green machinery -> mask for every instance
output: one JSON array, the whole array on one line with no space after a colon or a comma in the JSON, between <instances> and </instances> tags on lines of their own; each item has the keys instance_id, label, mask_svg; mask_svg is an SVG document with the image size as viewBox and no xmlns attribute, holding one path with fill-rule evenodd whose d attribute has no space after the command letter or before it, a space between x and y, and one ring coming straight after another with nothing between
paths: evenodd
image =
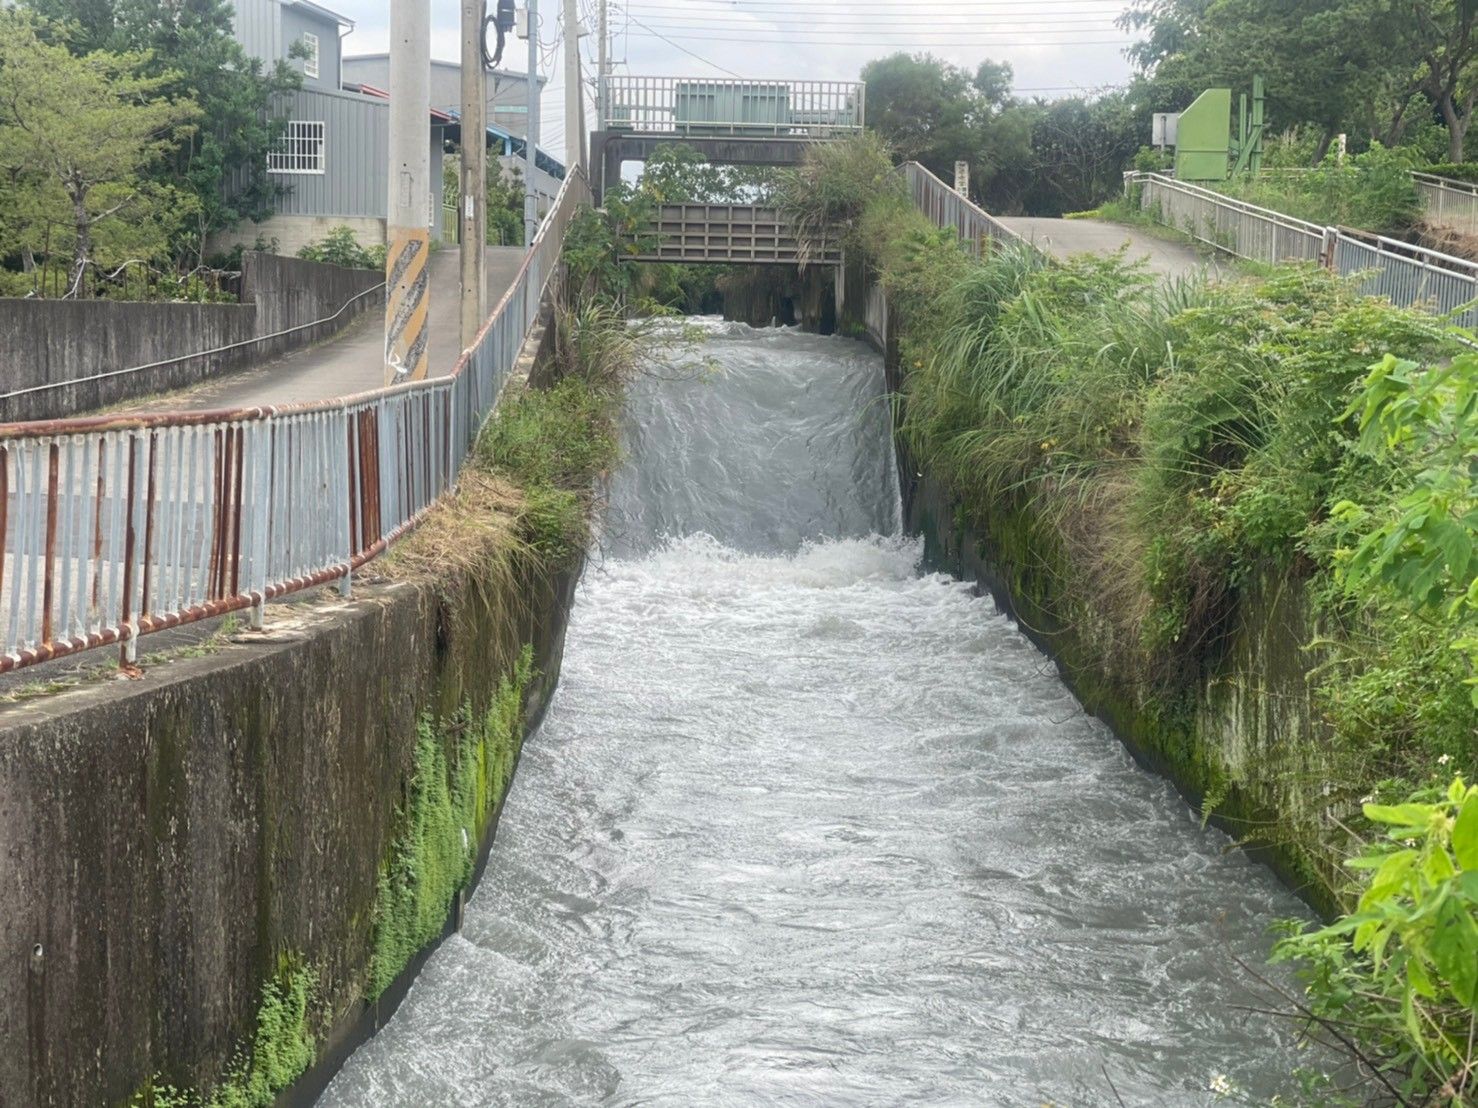
<instances>
[{"instance_id":1,"label":"green machinery","mask_svg":"<svg viewBox=\"0 0 1478 1108\"><path fill-rule=\"evenodd\" d=\"M1231 132L1231 89L1210 89L1204 92L1180 115L1176 145L1175 172L1178 179L1190 181L1225 181L1230 174L1257 173L1261 168L1265 123L1265 91L1262 76L1254 77L1250 115L1248 97L1244 92L1240 99L1240 126L1238 136L1234 139Z\"/></svg>"}]
</instances>

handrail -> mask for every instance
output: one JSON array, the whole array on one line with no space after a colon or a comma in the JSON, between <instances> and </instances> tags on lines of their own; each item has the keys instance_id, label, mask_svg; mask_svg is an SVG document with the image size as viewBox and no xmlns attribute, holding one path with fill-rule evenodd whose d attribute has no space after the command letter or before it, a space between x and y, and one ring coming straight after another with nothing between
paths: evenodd
<instances>
[{"instance_id":1,"label":"handrail","mask_svg":"<svg viewBox=\"0 0 1478 1108\"><path fill-rule=\"evenodd\" d=\"M1466 326L1478 325L1478 263L1371 233L1314 224L1155 173L1125 173L1126 193L1136 185L1141 187L1140 204L1144 210L1158 212L1161 221L1237 256L1277 264L1291 259L1315 262L1340 275L1361 278L1362 293L1385 297L1400 307L1431 306L1440 314L1458 316Z\"/></svg>"},{"instance_id":2,"label":"handrail","mask_svg":"<svg viewBox=\"0 0 1478 1108\"><path fill-rule=\"evenodd\" d=\"M363 298L383 290L386 286L383 281L349 297L332 315L265 335L260 335L234 343L201 351L197 351L154 362L99 373L64 381L50 382L11 391L0 393L0 401L37 392L68 387L167 366L199 358L209 357L281 338L335 321L353 305Z\"/></svg>"},{"instance_id":3,"label":"handrail","mask_svg":"<svg viewBox=\"0 0 1478 1108\"><path fill-rule=\"evenodd\" d=\"M199 412L173 411L0 425L0 673L115 642L131 657L140 635L248 608L258 626L266 600L349 577L417 524L438 498L450 490L484 422L495 406L558 266L566 229L576 210L592 199L582 172L568 175L512 282L449 375L322 401Z\"/></svg>"},{"instance_id":4,"label":"handrail","mask_svg":"<svg viewBox=\"0 0 1478 1108\"><path fill-rule=\"evenodd\" d=\"M921 163L910 161L902 166L907 187L916 206L938 226L954 228L964 244L978 257L982 240L987 238L1000 243L1015 245L1029 245L1022 236L948 185Z\"/></svg>"},{"instance_id":5,"label":"handrail","mask_svg":"<svg viewBox=\"0 0 1478 1108\"><path fill-rule=\"evenodd\" d=\"M1454 192L1478 196L1478 184L1474 183L1417 171L1412 171L1411 175L1413 179L1420 183Z\"/></svg>"}]
</instances>

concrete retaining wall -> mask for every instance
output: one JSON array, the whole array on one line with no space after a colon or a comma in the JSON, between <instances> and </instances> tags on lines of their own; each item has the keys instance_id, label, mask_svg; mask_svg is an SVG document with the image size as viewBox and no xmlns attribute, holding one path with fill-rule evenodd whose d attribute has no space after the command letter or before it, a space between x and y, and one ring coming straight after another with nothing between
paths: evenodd
<instances>
[{"instance_id":1,"label":"concrete retaining wall","mask_svg":"<svg viewBox=\"0 0 1478 1108\"><path fill-rule=\"evenodd\" d=\"M333 315L352 297L380 284L384 276L376 271L354 270L254 252L244 257L242 303L218 304L0 299L0 393L11 393L44 384L57 387L0 397L0 422L67 417L181 387L252 366L335 333L363 311L383 304L382 293L366 295L331 323L292 335L200 357L184 357L198 352L219 349ZM95 375L180 358L164 366L95 379Z\"/></svg>"},{"instance_id":2,"label":"concrete retaining wall","mask_svg":"<svg viewBox=\"0 0 1478 1108\"><path fill-rule=\"evenodd\" d=\"M1163 713L1146 686L1117 680L1093 611L1074 606L1065 596L1062 583L1071 570L1053 543L1051 527L1030 505L999 504L973 514L899 444L899 470L907 530L924 539L927 566L979 584L1055 662L1061 677L1087 710L1106 722L1139 762L1169 778L1184 796L1283 878L1292 890L1321 912L1333 912L1334 862L1318 783L1326 779L1326 738L1308 677L1322 660L1306 648L1318 632L1303 583L1287 573L1269 571L1240 590L1238 624L1212 669L1186 682L1180 690L1187 712ZM866 336L884 353L890 392L901 391L906 375L899 359L897 321L879 287L853 272L841 296L841 326Z\"/></svg>"},{"instance_id":3,"label":"concrete retaining wall","mask_svg":"<svg viewBox=\"0 0 1478 1108\"><path fill-rule=\"evenodd\" d=\"M316 969L318 1002L328 1017L320 1051L330 1051L364 1017L377 885L410 784L419 718L449 719L463 702L484 711L509 660L504 612L522 610L517 639L534 644L541 677L529 696L529 714L536 717L554 684L577 569L552 578L527 571L509 597L497 577L367 590L363 599L305 611L296 627L274 618L267 639L230 645L221 654L159 666L134 683L101 685L7 710L0 741L0 1037L0 1103L20 1105L110 1104L128 1100L151 1076L181 1088L209 1088L251 1034L263 984L289 955Z\"/></svg>"}]
</instances>

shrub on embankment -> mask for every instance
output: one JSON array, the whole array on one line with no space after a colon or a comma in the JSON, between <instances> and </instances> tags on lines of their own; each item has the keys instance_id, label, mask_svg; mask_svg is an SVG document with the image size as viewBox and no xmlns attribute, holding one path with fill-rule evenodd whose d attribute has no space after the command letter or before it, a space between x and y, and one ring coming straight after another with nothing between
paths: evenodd
<instances>
[{"instance_id":1,"label":"shrub on embankment","mask_svg":"<svg viewBox=\"0 0 1478 1108\"><path fill-rule=\"evenodd\" d=\"M1478 810L1452 776L1478 777L1478 556L1478 361L1431 317L1359 296L1353 285L1308 267L1210 283L1158 284L1119 257L1050 265L1029 251L1001 250L976 263L886 184L842 213L887 294L901 369L900 434L914 468L945 486L963 529L986 537L985 557L1086 696L1249 844L1270 846L1319 903L1352 913L1337 932L1292 939L1280 952L1303 965L1309 993L1296 1004L1315 1038L1348 1040L1361 1055L1354 1069L1378 1093L1405 1090L1394 1102L1423 1103L1469 1081L1478 943L1478 896L1462 871L1473 865ZM1228 734L1228 721L1257 721L1257 734Z\"/></svg>"}]
</instances>

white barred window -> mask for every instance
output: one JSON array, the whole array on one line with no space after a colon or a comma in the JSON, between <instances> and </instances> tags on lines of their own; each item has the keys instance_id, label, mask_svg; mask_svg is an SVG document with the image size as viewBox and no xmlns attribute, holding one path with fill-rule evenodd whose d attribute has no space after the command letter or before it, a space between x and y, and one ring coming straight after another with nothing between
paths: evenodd
<instances>
[{"instance_id":1,"label":"white barred window","mask_svg":"<svg viewBox=\"0 0 1478 1108\"><path fill-rule=\"evenodd\" d=\"M268 153L268 170L272 172L294 174L323 174L326 168L325 147L325 124L321 121L302 121L294 120L287 123L283 134L274 149Z\"/></svg>"},{"instance_id":2,"label":"white barred window","mask_svg":"<svg viewBox=\"0 0 1478 1108\"><path fill-rule=\"evenodd\" d=\"M318 78L320 74L320 47L318 35L310 33L303 33L302 40L307 50L307 54L304 60L304 75L311 78Z\"/></svg>"}]
</instances>

